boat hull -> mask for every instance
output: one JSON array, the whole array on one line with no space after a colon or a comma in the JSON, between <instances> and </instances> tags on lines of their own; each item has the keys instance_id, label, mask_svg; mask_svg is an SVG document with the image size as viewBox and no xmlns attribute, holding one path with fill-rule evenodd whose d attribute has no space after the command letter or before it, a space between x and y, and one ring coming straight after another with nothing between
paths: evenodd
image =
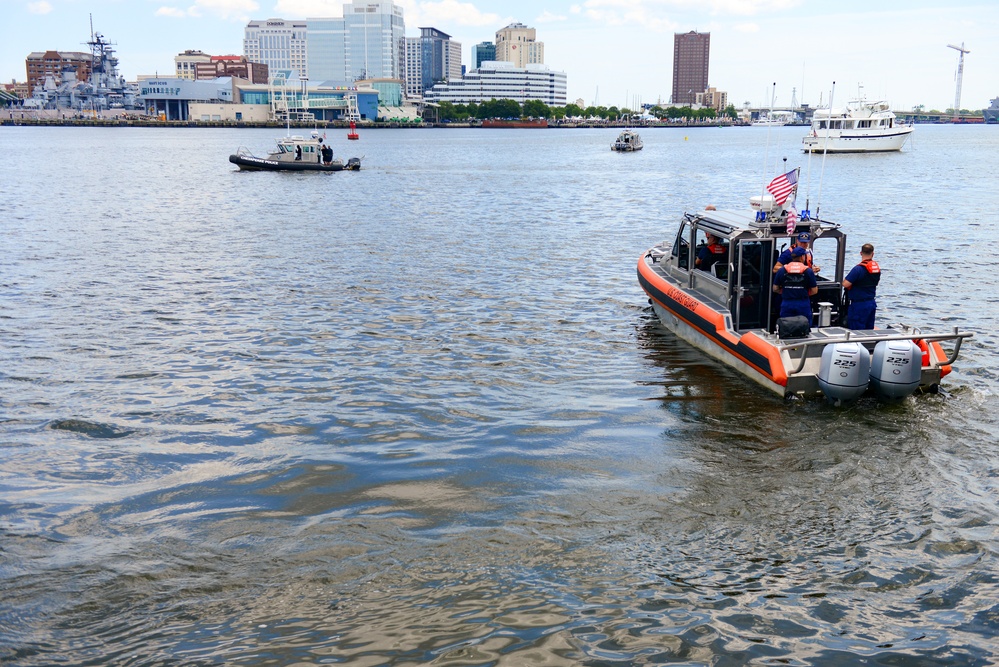
<instances>
[{"instance_id":1,"label":"boat hull","mask_svg":"<svg viewBox=\"0 0 999 667\"><path fill-rule=\"evenodd\" d=\"M852 153L875 152L891 152L901 150L914 129L910 127L904 127L890 133L875 135L845 132L839 135L831 134L827 137L820 132L818 136L808 135L803 140L803 151L815 153Z\"/></svg>"},{"instance_id":2,"label":"boat hull","mask_svg":"<svg viewBox=\"0 0 999 667\"><path fill-rule=\"evenodd\" d=\"M243 155L234 154L229 156L229 161L238 166L241 171L276 171L299 172L336 172L346 170L360 170L360 161L354 162L356 158L346 164L338 160L330 164L307 161L281 161Z\"/></svg>"}]
</instances>

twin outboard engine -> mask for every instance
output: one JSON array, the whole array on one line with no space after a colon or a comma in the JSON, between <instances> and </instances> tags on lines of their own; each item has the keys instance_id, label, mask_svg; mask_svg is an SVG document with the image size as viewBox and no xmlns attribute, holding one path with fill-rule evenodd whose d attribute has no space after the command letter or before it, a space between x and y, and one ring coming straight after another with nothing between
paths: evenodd
<instances>
[{"instance_id":1,"label":"twin outboard engine","mask_svg":"<svg viewBox=\"0 0 999 667\"><path fill-rule=\"evenodd\" d=\"M893 341L880 341L875 347L871 365L870 377L872 387L882 399L897 400L906 398L919 387L921 376L922 355L918 346L911 340L895 340Z\"/></svg>"},{"instance_id":2,"label":"twin outboard engine","mask_svg":"<svg viewBox=\"0 0 999 667\"><path fill-rule=\"evenodd\" d=\"M865 347L858 343L844 342L826 346L823 350L818 378L818 384L826 397L837 403L858 398L866 391L870 378L871 356Z\"/></svg>"}]
</instances>

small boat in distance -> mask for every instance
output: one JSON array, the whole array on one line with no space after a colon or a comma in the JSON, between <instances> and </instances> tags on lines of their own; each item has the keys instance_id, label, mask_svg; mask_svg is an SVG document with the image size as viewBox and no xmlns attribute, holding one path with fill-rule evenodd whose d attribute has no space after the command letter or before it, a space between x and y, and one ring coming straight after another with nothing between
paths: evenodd
<instances>
[{"instance_id":1,"label":"small boat in distance","mask_svg":"<svg viewBox=\"0 0 999 667\"><path fill-rule=\"evenodd\" d=\"M631 129L625 129L620 133L615 142L611 144L611 150L623 152L637 151L642 149L644 144L639 134Z\"/></svg>"},{"instance_id":2,"label":"small boat in distance","mask_svg":"<svg viewBox=\"0 0 999 667\"><path fill-rule=\"evenodd\" d=\"M771 111L766 115L762 115L756 120L752 122L752 126L784 126L790 124L795 121L795 114L790 111Z\"/></svg>"},{"instance_id":3,"label":"small boat in distance","mask_svg":"<svg viewBox=\"0 0 999 667\"><path fill-rule=\"evenodd\" d=\"M868 102L862 99L857 99L848 103L845 108L819 108L814 111L810 133L803 138L803 151L815 153L849 153L899 151L914 130L913 126L898 123L887 102Z\"/></svg>"},{"instance_id":4,"label":"small boat in distance","mask_svg":"<svg viewBox=\"0 0 999 667\"><path fill-rule=\"evenodd\" d=\"M309 171L332 172L347 170L354 171L360 170L360 158L350 158L346 163L332 155L332 148L324 144L317 131L313 131L310 139L296 135L283 137L276 140L278 146L265 157L257 157L244 147L240 146L235 154L230 155L229 160L243 171Z\"/></svg>"},{"instance_id":5,"label":"small boat in distance","mask_svg":"<svg viewBox=\"0 0 999 667\"><path fill-rule=\"evenodd\" d=\"M990 107L983 109L984 123L999 123L999 97L991 99L991 103Z\"/></svg>"},{"instance_id":6,"label":"small boat in distance","mask_svg":"<svg viewBox=\"0 0 999 667\"><path fill-rule=\"evenodd\" d=\"M815 218L803 210L801 218L777 205L772 195L752 197L748 210L720 211L711 206L702 211L684 213L673 236L647 250L638 260L638 280L660 322L682 339L782 397L823 396L836 403L857 398L871 390L884 400L901 400L918 390L934 392L957 358L963 340L973 335L967 332L932 333L906 324L893 324L876 330L849 330L842 323L848 303L843 288L847 237L838 224ZM823 249L822 256L836 258L816 276L818 292L812 299L812 317L778 319L774 313L773 269L781 248L802 232L808 232L814 244ZM941 343L947 343L952 349L947 353ZM702 270L710 259L709 270Z\"/></svg>"}]
</instances>

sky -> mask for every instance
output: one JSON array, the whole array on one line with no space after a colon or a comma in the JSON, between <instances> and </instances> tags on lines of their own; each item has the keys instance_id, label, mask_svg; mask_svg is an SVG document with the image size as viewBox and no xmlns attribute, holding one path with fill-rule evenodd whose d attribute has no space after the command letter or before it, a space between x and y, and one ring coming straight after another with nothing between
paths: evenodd
<instances>
[{"instance_id":1,"label":"sky","mask_svg":"<svg viewBox=\"0 0 999 667\"><path fill-rule=\"evenodd\" d=\"M999 3L995 0L908 0L903 3L851 0L395 0L404 10L407 37L419 36L419 27L435 27L461 43L463 64L472 63L472 45L494 40L496 31L515 21L536 29L538 41L544 42L546 65L567 74L569 102L635 108L644 103L667 103L671 94L673 34L692 31L711 33L709 84L726 93L734 106L787 107L794 101L815 106L859 97L887 100L895 110L953 108L960 53L949 44L966 48L960 107L980 110L999 94ZM131 81L141 74L173 73L175 55L189 48L216 55L241 54L244 28L249 19L342 17L343 0L0 0L0 81L25 80L25 57L34 50L87 51L92 28L115 46L121 74Z\"/></svg>"}]
</instances>

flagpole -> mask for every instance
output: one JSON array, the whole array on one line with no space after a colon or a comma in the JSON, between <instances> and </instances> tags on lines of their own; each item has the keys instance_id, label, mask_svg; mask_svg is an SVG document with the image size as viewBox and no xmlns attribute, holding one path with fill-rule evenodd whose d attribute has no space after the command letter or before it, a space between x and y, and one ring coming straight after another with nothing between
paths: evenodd
<instances>
[{"instance_id":1,"label":"flagpole","mask_svg":"<svg viewBox=\"0 0 999 667\"><path fill-rule=\"evenodd\" d=\"M835 85L835 81L833 81L830 96L829 109L823 153L823 157L821 165L818 191L817 195L816 212L815 218L819 220L819 215L821 195L822 185L826 156L828 152L829 134L832 122L832 116Z\"/></svg>"},{"instance_id":2,"label":"flagpole","mask_svg":"<svg viewBox=\"0 0 999 667\"><path fill-rule=\"evenodd\" d=\"M769 156L770 126L768 124L768 133L764 159L764 172L761 181L761 204L766 194L766 186L768 182L767 175ZM773 90L775 91L776 82L773 82ZM771 97L771 111L772 109L772 104L773 94Z\"/></svg>"}]
</instances>

